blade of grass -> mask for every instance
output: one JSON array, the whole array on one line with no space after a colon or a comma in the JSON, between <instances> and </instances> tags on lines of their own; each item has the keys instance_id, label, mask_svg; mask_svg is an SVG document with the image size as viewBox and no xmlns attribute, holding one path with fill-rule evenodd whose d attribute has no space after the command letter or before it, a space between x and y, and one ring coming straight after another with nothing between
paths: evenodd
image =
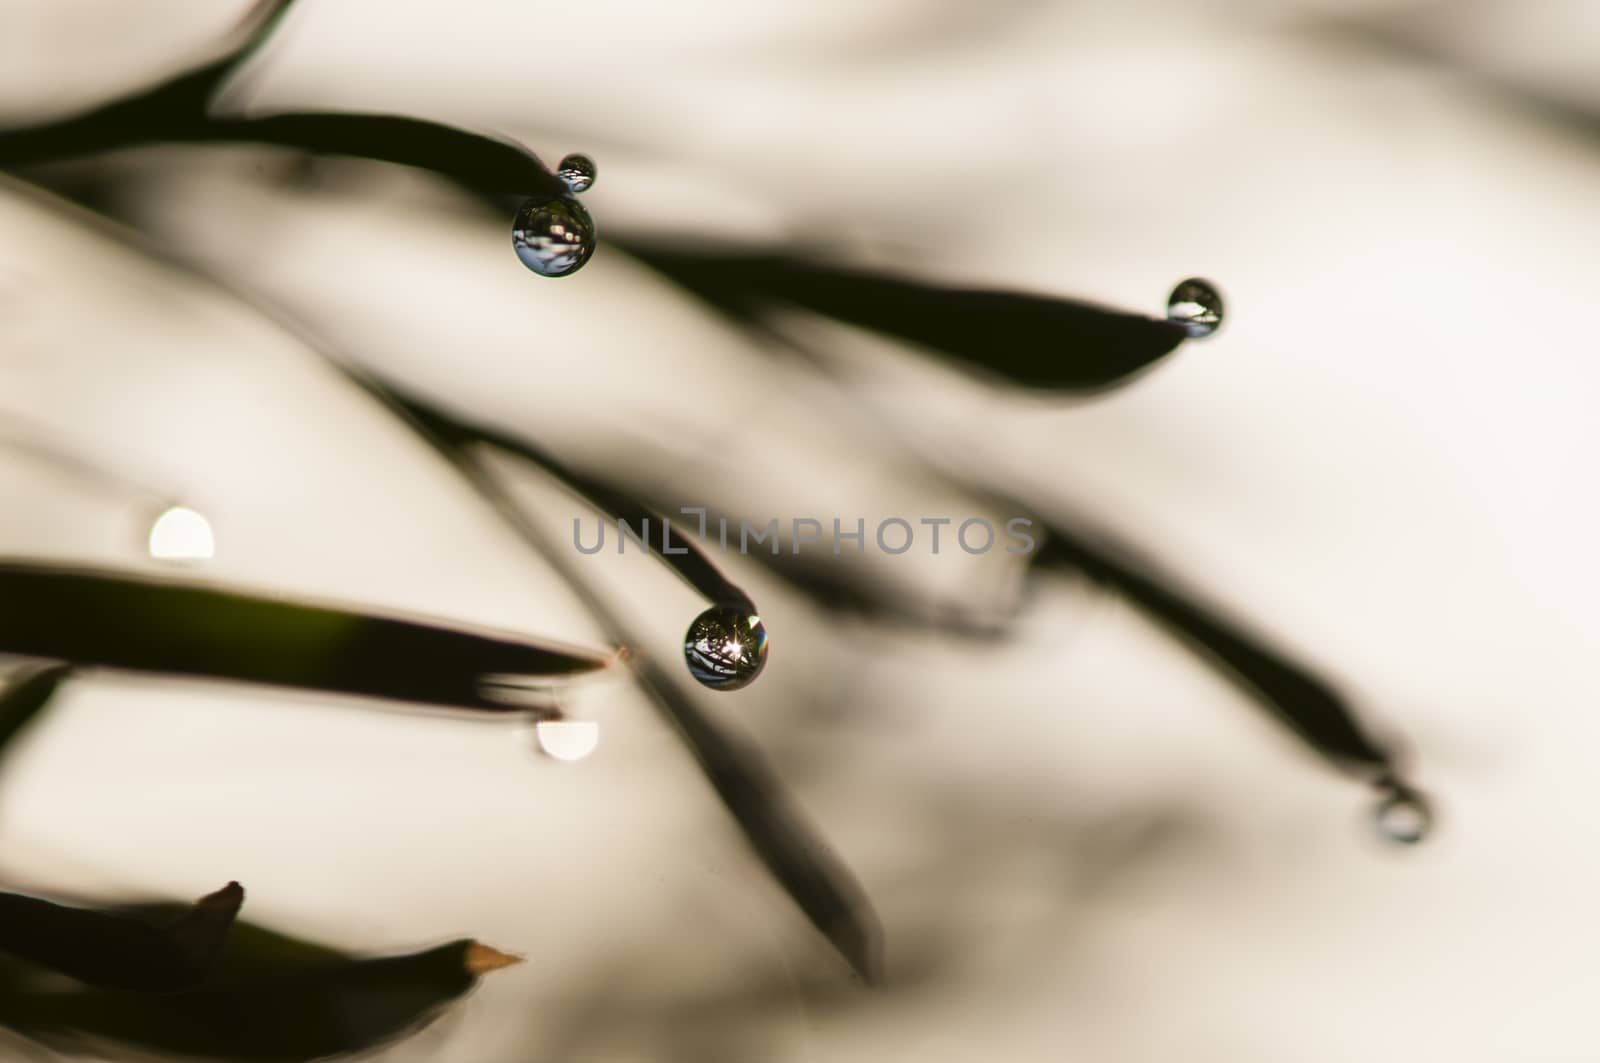
<instances>
[{"instance_id":1,"label":"blade of grass","mask_svg":"<svg viewBox=\"0 0 1600 1063\"><path fill-rule=\"evenodd\" d=\"M1058 522L1044 522L1046 538L1033 559L1036 568L1070 567L1116 590L1230 677L1247 695L1336 768L1365 775L1373 782L1395 773L1395 754L1367 731L1344 696L1328 681L1183 589L1180 582L1123 546L1071 530Z\"/></svg>"},{"instance_id":2,"label":"blade of grass","mask_svg":"<svg viewBox=\"0 0 1600 1063\"><path fill-rule=\"evenodd\" d=\"M1050 390L1097 391L1119 383L1177 348L1187 336L1183 327L1163 319L1130 314L1079 301L1010 291L951 287L888 274L804 260L779 252L718 252L707 249L684 251L628 241L622 248L729 315L750 321L777 307L796 307L901 339L1018 386Z\"/></svg>"},{"instance_id":3,"label":"blade of grass","mask_svg":"<svg viewBox=\"0 0 1600 1063\"><path fill-rule=\"evenodd\" d=\"M213 588L89 570L5 562L0 567L0 652L129 670L240 681L488 711L513 711L479 691L480 678L490 674L566 678L605 667L608 659L595 654L434 623L415 622L338 608Z\"/></svg>"}]
</instances>

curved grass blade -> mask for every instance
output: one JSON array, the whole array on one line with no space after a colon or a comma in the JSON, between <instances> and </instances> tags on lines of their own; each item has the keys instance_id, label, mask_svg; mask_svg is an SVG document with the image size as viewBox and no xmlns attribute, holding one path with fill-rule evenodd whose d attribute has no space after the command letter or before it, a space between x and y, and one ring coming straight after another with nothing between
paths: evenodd
<instances>
[{"instance_id":1,"label":"curved grass blade","mask_svg":"<svg viewBox=\"0 0 1600 1063\"><path fill-rule=\"evenodd\" d=\"M622 248L732 316L753 320L775 306L796 307L905 340L1016 385L1048 390L1093 391L1114 385L1173 351L1187 337L1183 327L1163 319L1125 313L1078 301L1010 291L947 287L896 276L801 260L780 254L687 252L628 242Z\"/></svg>"},{"instance_id":2,"label":"curved grass blade","mask_svg":"<svg viewBox=\"0 0 1600 1063\"><path fill-rule=\"evenodd\" d=\"M15 737L25 729L48 705L61 685L71 673L71 667L64 664L44 664L40 665L26 665L16 671L0 694L0 752L4 751Z\"/></svg>"},{"instance_id":3,"label":"curved grass blade","mask_svg":"<svg viewBox=\"0 0 1600 1063\"><path fill-rule=\"evenodd\" d=\"M293 147L315 153L354 156L434 171L483 196L566 196L567 186L526 149L517 144L430 121L397 115L292 113L258 118L219 118L210 114L210 104L221 83L278 23L289 3L263 4L262 13L245 18L237 50L216 61L119 100L62 120L0 132L0 166L9 168L70 159L120 148L159 143L252 142Z\"/></svg>"},{"instance_id":4,"label":"curved grass blade","mask_svg":"<svg viewBox=\"0 0 1600 1063\"><path fill-rule=\"evenodd\" d=\"M871 903L848 869L829 854L830 850L785 792L784 786L753 745L725 731L698 706L677 680L637 651L630 658L647 694L684 740L724 804L740 826L755 853L806 916L866 983L875 984L882 973L882 929ZM569 583L615 642L629 643L624 623L563 563L561 553L521 510L488 467L471 452L477 441L441 434L392 404L431 446L452 463L533 550L563 569Z\"/></svg>"},{"instance_id":5,"label":"curved grass blade","mask_svg":"<svg viewBox=\"0 0 1600 1063\"><path fill-rule=\"evenodd\" d=\"M532 443L479 423L468 422L394 386L360 374L350 373L352 379L379 399L392 405L427 431L457 447L477 443L487 444L518 456L544 470L613 519L619 519L634 527L671 527L660 515L625 493L575 471ZM667 565L713 605L731 605L753 615L759 612L751 598L721 572L691 539L680 537L672 542L673 550L684 550L682 554L651 550L651 555Z\"/></svg>"},{"instance_id":6,"label":"curved grass blade","mask_svg":"<svg viewBox=\"0 0 1600 1063\"><path fill-rule=\"evenodd\" d=\"M245 896L238 882L231 882L164 924L110 911L64 906L44 899L0 892L0 950L92 985L146 993L167 993L196 986L209 976Z\"/></svg>"},{"instance_id":7,"label":"curved grass blade","mask_svg":"<svg viewBox=\"0 0 1600 1063\"><path fill-rule=\"evenodd\" d=\"M1249 696L1337 768L1366 775L1375 783L1397 774L1394 753L1364 729L1344 696L1330 683L1182 589L1176 580L1119 546L1113 547L1050 522L1043 524L1047 537L1035 556L1035 566L1065 565L1113 588L1201 654L1217 664Z\"/></svg>"},{"instance_id":8,"label":"curved grass blade","mask_svg":"<svg viewBox=\"0 0 1600 1063\"><path fill-rule=\"evenodd\" d=\"M0 565L0 652L138 671L239 681L487 711L512 711L480 691L480 678L490 674L553 678L573 676L607 666L600 655L463 629L205 587L87 570L7 562Z\"/></svg>"}]
</instances>

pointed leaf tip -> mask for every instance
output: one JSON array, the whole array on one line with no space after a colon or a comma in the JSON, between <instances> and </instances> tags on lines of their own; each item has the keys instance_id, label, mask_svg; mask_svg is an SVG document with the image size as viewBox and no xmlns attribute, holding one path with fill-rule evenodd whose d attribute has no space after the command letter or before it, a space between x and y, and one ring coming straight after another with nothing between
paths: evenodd
<instances>
[{"instance_id":1,"label":"pointed leaf tip","mask_svg":"<svg viewBox=\"0 0 1600 1063\"><path fill-rule=\"evenodd\" d=\"M467 948L463 963L468 974L475 976L480 976L490 972L524 962L524 957L504 952L482 943L474 941Z\"/></svg>"}]
</instances>

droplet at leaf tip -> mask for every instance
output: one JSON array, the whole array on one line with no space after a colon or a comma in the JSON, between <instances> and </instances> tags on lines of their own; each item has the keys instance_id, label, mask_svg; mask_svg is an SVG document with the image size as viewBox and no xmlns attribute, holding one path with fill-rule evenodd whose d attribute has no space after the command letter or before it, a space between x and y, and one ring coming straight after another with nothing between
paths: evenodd
<instances>
[{"instance_id":1,"label":"droplet at leaf tip","mask_svg":"<svg viewBox=\"0 0 1600 1063\"><path fill-rule=\"evenodd\" d=\"M1225 311L1223 299L1217 287L1205 278L1192 277L1182 281L1174 287L1169 296L1166 310L1168 320L1185 328L1190 338L1203 338L1214 334L1222 323Z\"/></svg>"},{"instance_id":2,"label":"droplet at leaf tip","mask_svg":"<svg viewBox=\"0 0 1600 1063\"><path fill-rule=\"evenodd\" d=\"M512 246L517 256L530 271L545 277L566 277L582 268L593 254L596 242L594 222L586 209L570 195L550 197L532 197L525 201L515 217L512 234Z\"/></svg>"},{"instance_id":3,"label":"droplet at leaf tip","mask_svg":"<svg viewBox=\"0 0 1600 1063\"><path fill-rule=\"evenodd\" d=\"M566 185L569 191L574 194L583 193L593 185L597 175L597 168L592 158L582 153L573 153L565 156L558 165L557 175Z\"/></svg>"},{"instance_id":4,"label":"droplet at leaf tip","mask_svg":"<svg viewBox=\"0 0 1600 1063\"><path fill-rule=\"evenodd\" d=\"M1429 801L1424 794L1408 785L1394 780L1380 780L1377 787L1380 797L1372 812L1374 826L1383 840L1392 844L1411 846L1424 841L1434 829L1434 814Z\"/></svg>"},{"instance_id":5,"label":"droplet at leaf tip","mask_svg":"<svg viewBox=\"0 0 1600 1063\"><path fill-rule=\"evenodd\" d=\"M712 606L695 618L685 635L684 654L691 675L703 685L714 690L729 691L740 689L750 684L766 666L768 642L766 630L759 616L733 606Z\"/></svg>"}]
</instances>

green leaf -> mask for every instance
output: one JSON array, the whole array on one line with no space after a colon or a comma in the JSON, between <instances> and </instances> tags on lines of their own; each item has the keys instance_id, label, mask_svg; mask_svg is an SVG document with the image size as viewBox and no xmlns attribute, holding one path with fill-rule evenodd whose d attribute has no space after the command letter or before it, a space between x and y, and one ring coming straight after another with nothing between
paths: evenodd
<instances>
[{"instance_id":1,"label":"green leaf","mask_svg":"<svg viewBox=\"0 0 1600 1063\"><path fill-rule=\"evenodd\" d=\"M425 623L221 589L83 569L0 562L0 652L136 671L240 681L478 710L514 711L479 690L484 676L568 677L606 667L607 659L596 654L437 623Z\"/></svg>"},{"instance_id":2,"label":"green leaf","mask_svg":"<svg viewBox=\"0 0 1600 1063\"><path fill-rule=\"evenodd\" d=\"M1124 313L1080 301L1010 291L949 287L897 276L803 260L778 253L679 251L642 243L624 243L622 248L737 319L756 320L777 307L799 308L901 339L1018 386L1050 390L1095 391L1117 384L1174 350L1187 336L1183 327L1163 319Z\"/></svg>"}]
</instances>

